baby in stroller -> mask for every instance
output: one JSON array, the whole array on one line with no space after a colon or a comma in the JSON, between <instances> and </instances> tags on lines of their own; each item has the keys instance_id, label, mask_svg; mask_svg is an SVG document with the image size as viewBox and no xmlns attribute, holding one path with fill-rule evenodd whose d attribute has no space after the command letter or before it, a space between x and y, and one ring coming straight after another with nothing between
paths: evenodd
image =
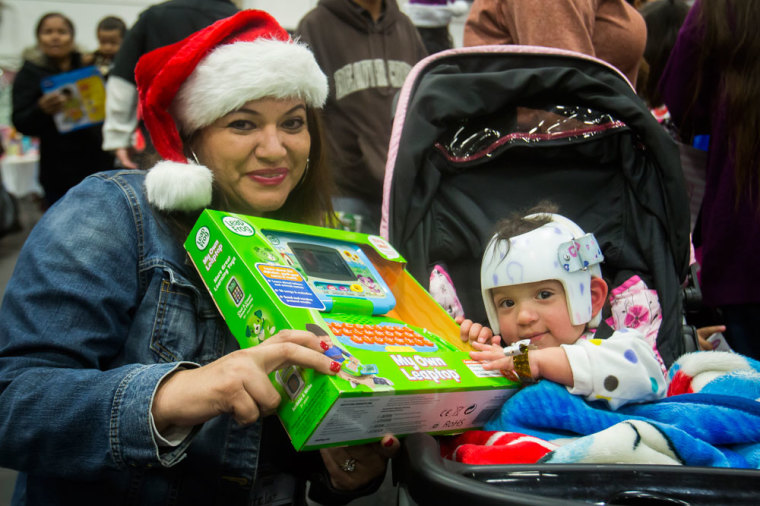
<instances>
[{"instance_id":1,"label":"baby in stroller","mask_svg":"<svg viewBox=\"0 0 760 506\"><path fill-rule=\"evenodd\" d=\"M577 224L545 207L522 218L519 214L500 223L499 229L487 246L481 266L481 284L483 299L491 329L461 318L461 337L479 351L471 352L472 358L486 362L485 369L500 369L524 383L533 383L540 378L546 378L567 387L570 393L582 396L590 401L605 400L613 410L627 403L654 400L665 396L665 367L656 351L654 339L647 343L642 322L630 317L619 323L634 323L638 328L615 327L615 332L605 340L593 339L609 290L598 265L604 258L593 234L585 234ZM632 294L612 298L613 303L630 302ZM500 334L507 347L502 349L491 330ZM647 312L656 307L656 301L649 296ZM656 323L657 318L646 319Z\"/></svg>"},{"instance_id":2,"label":"baby in stroller","mask_svg":"<svg viewBox=\"0 0 760 506\"><path fill-rule=\"evenodd\" d=\"M735 377L729 380L730 388L714 386L702 391L719 395L709 400L681 399L669 405L667 397L697 391L720 375L750 374L752 386L745 393L750 396L757 385L758 364L730 353L688 354L678 359L668 372L656 349L656 336L661 318L656 294L636 275L615 289L609 299L612 316L605 321L614 331L602 340L594 335L600 324L609 289L599 266L604 258L595 236L556 212L557 207L544 202L526 215L517 212L497 225L497 231L486 246L481 265L481 292L490 328L459 317L461 338L472 345L471 358L485 362L484 369L499 370L528 386L542 378L549 380L512 396L482 430L469 431L453 438L441 438L441 454L450 459L473 464L612 462L659 464L687 464L680 452L700 445L693 438L673 443L683 430L710 434L708 441L726 431L720 416L707 423L690 421L688 405L697 412L716 408L727 392L736 397L739 387ZM755 467L755 457L732 460L713 448L706 452L713 466ZM754 405L746 412L739 408L735 413L753 427L758 418ZM677 412L682 419L675 432L669 426ZM586 439L570 437L571 433L586 435ZM660 411L655 417L648 410L653 408ZM760 446L750 443L754 453Z\"/></svg>"}]
</instances>

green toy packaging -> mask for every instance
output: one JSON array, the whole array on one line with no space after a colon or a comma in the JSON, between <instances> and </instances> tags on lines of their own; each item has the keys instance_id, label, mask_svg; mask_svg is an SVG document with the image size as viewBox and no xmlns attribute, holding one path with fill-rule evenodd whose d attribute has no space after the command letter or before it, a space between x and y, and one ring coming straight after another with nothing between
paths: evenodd
<instances>
[{"instance_id":1,"label":"green toy packaging","mask_svg":"<svg viewBox=\"0 0 760 506\"><path fill-rule=\"evenodd\" d=\"M255 346L284 329L304 329L329 338L333 345L325 353L343 366L336 377L293 366L269 375L283 399L277 413L297 450L378 441L385 433L400 436L416 432L447 434L481 426L519 386L495 371L487 371L469 356L469 345L460 341L458 325L404 269L405 261L382 237L209 210L203 211L184 245L214 301L241 348Z\"/></svg>"}]
</instances>

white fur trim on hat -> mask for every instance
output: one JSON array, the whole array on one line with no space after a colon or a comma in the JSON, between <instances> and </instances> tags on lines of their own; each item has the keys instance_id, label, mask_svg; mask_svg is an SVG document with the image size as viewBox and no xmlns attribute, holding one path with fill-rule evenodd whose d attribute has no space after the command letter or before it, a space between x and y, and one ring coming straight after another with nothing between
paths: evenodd
<instances>
[{"instance_id":1,"label":"white fur trim on hat","mask_svg":"<svg viewBox=\"0 0 760 506\"><path fill-rule=\"evenodd\" d=\"M207 207L211 204L213 173L204 165L188 164L170 161L161 161L148 171L145 180L147 197L150 203L159 209L165 211L191 211Z\"/></svg>"},{"instance_id":2,"label":"white fur trim on hat","mask_svg":"<svg viewBox=\"0 0 760 506\"><path fill-rule=\"evenodd\" d=\"M303 44L292 41L284 41L261 38L251 42L239 42L220 46L202 60L180 89L173 101L170 111L183 133L189 134L212 123L226 114L237 109L249 101L266 97L282 99L296 97L303 99L308 105L319 108L324 105L328 91L327 78L318 65L311 51Z\"/></svg>"}]
</instances>

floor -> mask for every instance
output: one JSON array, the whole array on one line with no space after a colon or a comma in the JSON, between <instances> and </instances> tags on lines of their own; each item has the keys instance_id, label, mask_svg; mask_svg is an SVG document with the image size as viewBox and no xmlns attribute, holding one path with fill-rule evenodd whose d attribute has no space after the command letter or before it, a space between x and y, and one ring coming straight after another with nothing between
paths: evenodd
<instances>
[{"instance_id":1,"label":"floor","mask_svg":"<svg viewBox=\"0 0 760 506\"><path fill-rule=\"evenodd\" d=\"M41 215L35 202L29 196L20 200L21 221L23 226L22 231L0 238L0 298L1 300L7 283L10 278L20 250L29 232ZM350 502L351 506L382 506L396 504L396 491L391 482L389 472L383 485L376 494ZM9 506L16 477L16 471L0 468L0 506Z\"/></svg>"}]
</instances>

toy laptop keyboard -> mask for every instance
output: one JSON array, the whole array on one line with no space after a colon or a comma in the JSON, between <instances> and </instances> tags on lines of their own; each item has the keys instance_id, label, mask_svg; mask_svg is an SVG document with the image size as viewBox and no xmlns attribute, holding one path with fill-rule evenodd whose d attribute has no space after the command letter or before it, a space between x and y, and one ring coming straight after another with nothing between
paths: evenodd
<instances>
[{"instance_id":1,"label":"toy laptop keyboard","mask_svg":"<svg viewBox=\"0 0 760 506\"><path fill-rule=\"evenodd\" d=\"M441 349L448 350L455 350L447 343L433 334L422 329L416 329L398 320L386 317L369 316L341 313L339 314L325 314L324 319L333 334L340 343L353 348L372 351L389 352L434 352Z\"/></svg>"}]
</instances>

